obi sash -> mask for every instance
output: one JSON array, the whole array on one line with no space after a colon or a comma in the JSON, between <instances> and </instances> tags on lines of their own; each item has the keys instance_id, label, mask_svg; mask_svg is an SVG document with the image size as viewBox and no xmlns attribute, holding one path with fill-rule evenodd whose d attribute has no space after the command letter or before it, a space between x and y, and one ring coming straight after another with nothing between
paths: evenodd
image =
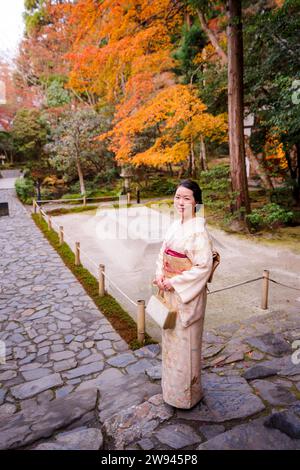
<instances>
[{"instance_id":1,"label":"obi sash","mask_svg":"<svg viewBox=\"0 0 300 470\"><path fill-rule=\"evenodd\" d=\"M184 271L191 269L192 265L191 261L189 259L185 254L177 252L168 248L166 248L163 254L163 264L164 274L166 278L172 278L172 277L182 273Z\"/></svg>"}]
</instances>

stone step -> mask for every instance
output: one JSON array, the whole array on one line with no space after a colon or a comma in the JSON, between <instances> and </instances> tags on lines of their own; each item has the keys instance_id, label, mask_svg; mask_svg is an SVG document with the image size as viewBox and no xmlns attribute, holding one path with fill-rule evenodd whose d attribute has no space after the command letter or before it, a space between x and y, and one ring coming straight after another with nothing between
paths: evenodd
<instances>
[{"instance_id":1,"label":"stone step","mask_svg":"<svg viewBox=\"0 0 300 470\"><path fill-rule=\"evenodd\" d=\"M47 438L53 435L57 430L66 428L70 425L77 422L81 424L94 420L97 398L97 388L71 393L66 397L55 399L42 405L38 406L34 403L30 405L24 410L10 416L5 420L1 420L0 429L0 449L13 449L27 446L43 438Z\"/></svg>"}]
</instances>

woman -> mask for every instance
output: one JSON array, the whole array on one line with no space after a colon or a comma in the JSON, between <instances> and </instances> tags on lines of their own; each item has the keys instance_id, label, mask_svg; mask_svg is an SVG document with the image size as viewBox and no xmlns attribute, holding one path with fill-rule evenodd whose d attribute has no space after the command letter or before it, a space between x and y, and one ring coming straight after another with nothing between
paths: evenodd
<instances>
[{"instance_id":1,"label":"woman","mask_svg":"<svg viewBox=\"0 0 300 470\"><path fill-rule=\"evenodd\" d=\"M207 296L206 285L211 275L213 262L213 251L212 242L205 227L205 221L203 217L196 217L196 211L202 202L201 191L197 183L190 180L184 180L177 188L174 199L174 205L181 218L175 221L168 230L157 260L156 283L160 290L163 290L165 299L170 306L175 307L178 313L175 328L162 330L162 382L163 398L165 402L177 408L190 409L203 398L201 383L201 356L203 325Z\"/></svg>"}]
</instances>

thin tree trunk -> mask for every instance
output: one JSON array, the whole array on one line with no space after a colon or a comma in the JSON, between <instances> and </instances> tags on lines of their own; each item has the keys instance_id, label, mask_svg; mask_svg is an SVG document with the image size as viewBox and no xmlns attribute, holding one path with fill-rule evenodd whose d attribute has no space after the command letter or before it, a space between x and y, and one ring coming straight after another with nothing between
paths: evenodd
<instances>
[{"instance_id":1,"label":"thin tree trunk","mask_svg":"<svg viewBox=\"0 0 300 470\"><path fill-rule=\"evenodd\" d=\"M200 23L204 31L207 35L209 39L216 51L220 58L222 65L226 65L228 61L228 57L219 44L217 38L212 30L209 28L204 16L203 12L199 9L197 9L197 13L199 18Z\"/></svg>"},{"instance_id":2,"label":"thin tree trunk","mask_svg":"<svg viewBox=\"0 0 300 470\"><path fill-rule=\"evenodd\" d=\"M195 178L196 176L196 169L195 158L194 145L193 141L191 141L190 146L191 164L191 174L192 178Z\"/></svg>"},{"instance_id":3,"label":"thin tree trunk","mask_svg":"<svg viewBox=\"0 0 300 470\"><path fill-rule=\"evenodd\" d=\"M85 194L85 187L83 175L81 166L79 158L77 156L76 161L76 165L79 179L80 185L80 190L81 194Z\"/></svg>"},{"instance_id":4,"label":"thin tree trunk","mask_svg":"<svg viewBox=\"0 0 300 470\"><path fill-rule=\"evenodd\" d=\"M243 97L243 43L242 30L241 7L241 0L228 0L227 4L228 14L228 25L227 29L228 47L228 106L229 138L230 164L232 189L237 195L236 200L232 207L232 211L240 211L240 221L245 220L245 216L244 212L249 213L250 209L246 171L244 143L243 120L243 112L244 108Z\"/></svg>"},{"instance_id":5,"label":"thin tree trunk","mask_svg":"<svg viewBox=\"0 0 300 470\"><path fill-rule=\"evenodd\" d=\"M200 141L200 167L203 171L207 171L208 169L207 164L206 151L206 147L204 139L202 135L201 134Z\"/></svg>"},{"instance_id":6,"label":"thin tree trunk","mask_svg":"<svg viewBox=\"0 0 300 470\"><path fill-rule=\"evenodd\" d=\"M185 170L184 165L185 164L181 163L179 172L178 173L178 179L182 179L182 177L184 173Z\"/></svg>"},{"instance_id":7,"label":"thin tree trunk","mask_svg":"<svg viewBox=\"0 0 300 470\"><path fill-rule=\"evenodd\" d=\"M172 164L170 163L168 163L168 167L170 174L171 177L173 177L173 171Z\"/></svg>"},{"instance_id":8,"label":"thin tree trunk","mask_svg":"<svg viewBox=\"0 0 300 470\"><path fill-rule=\"evenodd\" d=\"M244 136L245 144L245 149L246 155L251 163L252 167L261 180L263 187L267 190L272 190L274 189L272 181L270 177L267 173L266 171L260 164L257 156L255 155L250 146L250 141L249 136Z\"/></svg>"}]
</instances>

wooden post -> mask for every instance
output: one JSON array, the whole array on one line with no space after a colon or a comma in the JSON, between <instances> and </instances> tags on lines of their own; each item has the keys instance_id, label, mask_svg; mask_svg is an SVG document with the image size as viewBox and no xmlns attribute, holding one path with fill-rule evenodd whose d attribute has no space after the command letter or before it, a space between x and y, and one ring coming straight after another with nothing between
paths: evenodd
<instances>
[{"instance_id":1,"label":"wooden post","mask_svg":"<svg viewBox=\"0 0 300 470\"><path fill-rule=\"evenodd\" d=\"M145 301L143 300L138 300L137 303L137 338L139 343L143 344L145 340Z\"/></svg>"},{"instance_id":2,"label":"wooden post","mask_svg":"<svg viewBox=\"0 0 300 470\"><path fill-rule=\"evenodd\" d=\"M35 215L37 211L36 203L35 199L33 199L33 211Z\"/></svg>"},{"instance_id":3,"label":"wooden post","mask_svg":"<svg viewBox=\"0 0 300 470\"><path fill-rule=\"evenodd\" d=\"M263 273L263 280L262 293L262 297L261 308L264 309L268 309L268 299L269 281L269 270L264 270Z\"/></svg>"},{"instance_id":4,"label":"wooden post","mask_svg":"<svg viewBox=\"0 0 300 470\"><path fill-rule=\"evenodd\" d=\"M102 264L100 264L99 267L99 296L102 297L105 295L105 275L104 277L105 266Z\"/></svg>"},{"instance_id":5,"label":"wooden post","mask_svg":"<svg viewBox=\"0 0 300 470\"><path fill-rule=\"evenodd\" d=\"M64 242L64 237L63 226L59 226L59 241L60 247Z\"/></svg>"},{"instance_id":6,"label":"wooden post","mask_svg":"<svg viewBox=\"0 0 300 470\"><path fill-rule=\"evenodd\" d=\"M131 196L130 192L127 192L127 203L129 206L130 202Z\"/></svg>"},{"instance_id":7,"label":"wooden post","mask_svg":"<svg viewBox=\"0 0 300 470\"><path fill-rule=\"evenodd\" d=\"M41 221L43 217L42 218L41 208L39 204L36 205L40 221Z\"/></svg>"},{"instance_id":8,"label":"wooden post","mask_svg":"<svg viewBox=\"0 0 300 470\"><path fill-rule=\"evenodd\" d=\"M86 195L84 195L83 198L83 205L86 206Z\"/></svg>"},{"instance_id":9,"label":"wooden post","mask_svg":"<svg viewBox=\"0 0 300 470\"><path fill-rule=\"evenodd\" d=\"M52 224L51 217L49 214L48 219L48 229L51 230L52 228Z\"/></svg>"},{"instance_id":10,"label":"wooden post","mask_svg":"<svg viewBox=\"0 0 300 470\"><path fill-rule=\"evenodd\" d=\"M139 205L140 203L140 191L141 190L137 189L136 194L136 201Z\"/></svg>"},{"instance_id":11,"label":"wooden post","mask_svg":"<svg viewBox=\"0 0 300 470\"><path fill-rule=\"evenodd\" d=\"M75 242L75 265L78 266L80 265L80 242Z\"/></svg>"}]
</instances>

